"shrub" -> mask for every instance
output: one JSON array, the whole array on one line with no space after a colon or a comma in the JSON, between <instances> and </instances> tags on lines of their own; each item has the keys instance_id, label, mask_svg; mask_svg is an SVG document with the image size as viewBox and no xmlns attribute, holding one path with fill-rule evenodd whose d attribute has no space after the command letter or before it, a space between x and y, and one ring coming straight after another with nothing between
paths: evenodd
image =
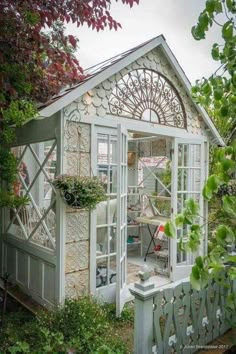
<instances>
[{"instance_id":1,"label":"shrub","mask_svg":"<svg viewBox=\"0 0 236 354\"><path fill-rule=\"evenodd\" d=\"M35 319L27 319L22 323L24 319L16 314L8 318L7 324L1 337L2 343L0 343L0 352L19 353L53 353L58 352L65 353L70 349L79 354L95 354L123 354L127 353L125 345L116 335L109 316L109 311L105 306L101 306L89 298L87 297L77 300L67 300L64 306L52 312L43 312Z\"/></svg>"}]
</instances>

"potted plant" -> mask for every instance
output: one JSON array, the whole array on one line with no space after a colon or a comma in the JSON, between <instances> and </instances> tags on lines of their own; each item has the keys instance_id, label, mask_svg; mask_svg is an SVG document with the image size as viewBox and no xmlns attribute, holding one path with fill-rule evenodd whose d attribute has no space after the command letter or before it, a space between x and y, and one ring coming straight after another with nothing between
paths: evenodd
<instances>
[{"instance_id":1,"label":"potted plant","mask_svg":"<svg viewBox=\"0 0 236 354\"><path fill-rule=\"evenodd\" d=\"M65 175L61 175L56 177L53 183L56 189L60 190L60 194L67 205L72 208L79 209L94 209L98 203L107 199L105 191L104 186L98 177L86 177Z\"/></svg>"}]
</instances>

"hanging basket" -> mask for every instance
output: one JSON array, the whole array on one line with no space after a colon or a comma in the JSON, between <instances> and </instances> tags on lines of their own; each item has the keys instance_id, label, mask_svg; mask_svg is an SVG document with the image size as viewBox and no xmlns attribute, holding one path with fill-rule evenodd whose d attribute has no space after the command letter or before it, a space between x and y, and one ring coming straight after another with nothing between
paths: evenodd
<instances>
[{"instance_id":1,"label":"hanging basket","mask_svg":"<svg viewBox=\"0 0 236 354\"><path fill-rule=\"evenodd\" d=\"M99 177L83 177L77 176L61 175L56 178L53 182L54 186L58 189L63 200L70 208L77 209L88 209L86 210L94 209L98 203L107 199L105 191L104 186L98 178Z\"/></svg>"},{"instance_id":2,"label":"hanging basket","mask_svg":"<svg viewBox=\"0 0 236 354\"><path fill-rule=\"evenodd\" d=\"M70 208L79 209L85 209L81 207L81 204L79 196L77 196L75 192L64 191L62 190L61 189L60 194L61 196L66 205L70 207Z\"/></svg>"}]
</instances>

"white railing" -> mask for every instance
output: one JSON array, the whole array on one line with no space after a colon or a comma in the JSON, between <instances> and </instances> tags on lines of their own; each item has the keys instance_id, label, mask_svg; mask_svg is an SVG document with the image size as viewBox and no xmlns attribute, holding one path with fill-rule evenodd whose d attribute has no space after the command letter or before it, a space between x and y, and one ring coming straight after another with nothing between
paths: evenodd
<instances>
[{"instance_id":1,"label":"white railing","mask_svg":"<svg viewBox=\"0 0 236 354\"><path fill-rule=\"evenodd\" d=\"M153 284L147 279L136 284L130 290L135 299L135 318L134 351L135 354L149 354L154 353L163 354L175 352L178 353L194 353L230 329L230 320L231 314L228 313L225 307L228 295L234 292L236 287L236 281L232 282L225 275L223 282L219 283L212 279L209 282L207 287L201 291L197 291L193 289L188 279L160 288L155 288ZM142 279L149 278L144 273Z\"/></svg>"}]
</instances>

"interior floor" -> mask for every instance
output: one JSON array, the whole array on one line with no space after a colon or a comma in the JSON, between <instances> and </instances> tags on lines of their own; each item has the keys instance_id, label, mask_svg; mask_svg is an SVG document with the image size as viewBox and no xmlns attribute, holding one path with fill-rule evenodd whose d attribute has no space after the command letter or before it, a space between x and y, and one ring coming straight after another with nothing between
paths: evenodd
<instances>
[{"instance_id":1,"label":"interior floor","mask_svg":"<svg viewBox=\"0 0 236 354\"><path fill-rule=\"evenodd\" d=\"M147 266L150 272L151 277L152 281L157 286L161 286L166 284L170 282L169 277L166 273L166 276L163 271L159 273L159 268L157 267L161 265L157 263L157 259L156 255L149 255L146 260L145 262L144 260L144 256L140 256L140 249L137 248L136 250L132 250L128 251L127 264L127 284L131 284L139 281L139 271L142 271L145 264Z\"/></svg>"}]
</instances>

